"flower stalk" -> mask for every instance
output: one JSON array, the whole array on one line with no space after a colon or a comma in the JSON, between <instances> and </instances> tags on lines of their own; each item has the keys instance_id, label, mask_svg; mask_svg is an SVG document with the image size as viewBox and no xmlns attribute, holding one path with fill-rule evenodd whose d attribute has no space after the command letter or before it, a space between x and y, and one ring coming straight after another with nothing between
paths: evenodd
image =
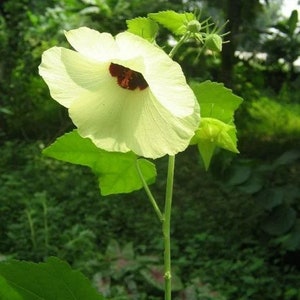
<instances>
[{"instance_id":1,"label":"flower stalk","mask_svg":"<svg viewBox=\"0 0 300 300\"><path fill-rule=\"evenodd\" d=\"M168 167L167 182L166 191L165 204L164 213L164 217L162 229L163 229L164 245L164 269L165 291L165 300L171 300L171 281L172 277L171 270L171 241L170 232L171 212L173 192L174 173L175 167L175 156L169 156Z\"/></svg>"},{"instance_id":2,"label":"flower stalk","mask_svg":"<svg viewBox=\"0 0 300 300\"><path fill-rule=\"evenodd\" d=\"M137 160L136 162L137 170L139 174L141 180L145 191L157 215L159 220L163 223L164 217L149 187L143 175L139 165L139 161Z\"/></svg>"}]
</instances>

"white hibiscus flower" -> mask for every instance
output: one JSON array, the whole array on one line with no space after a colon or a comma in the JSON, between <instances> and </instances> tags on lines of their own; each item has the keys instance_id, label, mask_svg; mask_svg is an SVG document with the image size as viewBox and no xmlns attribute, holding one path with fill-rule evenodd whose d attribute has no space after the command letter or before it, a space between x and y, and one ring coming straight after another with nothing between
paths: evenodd
<instances>
[{"instance_id":1,"label":"white hibiscus flower","mask_svg":"<svg viewBox=\"0 0 300 300\"><path fill-rule=\"evenodd\" d=\"M174 155L179 152L185 150L199 125L200 115L198 103L183 74L180 66L170 58L164 51L145 40L128 32L119 33L115 38L107 33L103 33L84 27L64 33L67 39L76 51L60 47L54 47L44 52L39 72L49 87L51 96L62 105L68 108L70 117L78 129L80 135L91 139L96 146L104 150L124 152L131 151L141 156L152 158L157 158L167 154Z\"/></svg>"}]
</instances>

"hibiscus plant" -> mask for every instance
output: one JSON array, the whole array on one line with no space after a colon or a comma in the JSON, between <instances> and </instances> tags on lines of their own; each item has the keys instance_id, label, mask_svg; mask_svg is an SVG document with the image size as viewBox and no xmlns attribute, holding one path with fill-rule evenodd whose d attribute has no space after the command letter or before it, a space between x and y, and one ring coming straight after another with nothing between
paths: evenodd
<instances>
[{"instance_id":1,"label":"hibiscus plant","mask_svg":"<svg viewBox=\"0 0 300 300\"><path fill-rule=\"evenodd\" d=\"M53 47L43 53L39 72L48 86L53 99L68 109L69 115L77 129L63 135L43 151L45 155L71 163L90 167L98 178L101 194L106 195L131 192L143 188L161 224L164 244L164 267L163 274L165 299L170 300L172 289L170 226L175 162L175 155L191 145L197 145L206 169L208 168L215 148L220 147L238 154L234 112L243 101L222 84L208 81L188 83L180 65L173 59L180 46L193 38L199 45L199 49L214 52L222 51L223 37L209 19L200 22L194 13L177 13L173 11L163 11L156 13L151 13L146 17L127 20L127 30L114 36L85 27L78 28L65 32L66 38L74 50L58 47ZM0 299L18 299L104 299L90 285L85 277L78 272L72 271L68 265L53 256L43 263L37 264L21 261L10 261L0 264ZM155 159L168 155L168 167L164 209L160 208L149 186L155 182L156 176ZM168 54L156 42L159 26L166 27L175 38L176 43Z\"/></svg>"}]
</instances>

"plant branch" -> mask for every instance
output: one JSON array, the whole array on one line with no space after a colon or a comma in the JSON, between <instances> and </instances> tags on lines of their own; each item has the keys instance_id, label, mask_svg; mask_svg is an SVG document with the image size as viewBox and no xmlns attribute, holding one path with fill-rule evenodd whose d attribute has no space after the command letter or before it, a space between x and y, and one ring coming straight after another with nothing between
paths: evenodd
<instances>
[{"instance_id":1,"label":"plant branch","mask_svg":"<svg viewBox=\"0 0 300 300\"><path fill-rule=\"evenodd\" d=\"M175 156L169 156L168 167L167 181L166 192L165 204L164 217L163 225L164 247L164 268L165 290L165 300L171 300L171 249L170 232L171 212L173 192L174 171L175 169Z\"/></svg>"},{"instance_id":2,"label":"plant branch","mask_svg":"<svg viewBox=\"0 0 300 300\"><path fill-rule=\"evenodd\" d=\"M139 165L139 161L137 158L136 164L137 170L139 174L141 180L145 191L160 221L163 222L164 218L163 214L161 212L160 208L159 208L155 199L144 177L140 167Z\"/></svg>"}]
</instances>

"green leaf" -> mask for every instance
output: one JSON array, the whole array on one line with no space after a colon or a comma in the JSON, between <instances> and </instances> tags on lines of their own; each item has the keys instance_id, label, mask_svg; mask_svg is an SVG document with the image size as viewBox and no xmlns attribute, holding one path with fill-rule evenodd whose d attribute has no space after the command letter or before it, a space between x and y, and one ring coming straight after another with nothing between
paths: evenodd
<instances>
[{"instance_id":1,"label":"green leaf","mask_svg":"<svg viewBox=\"0 0 300 300\"><path fill-rule=\"evenodd\" d=\"M230 186L235 186L240 185L246 182L251 176L252 171L250 166L247 164L236 164L238 165L233 165L229 170L229 171L226 175L227 179L226 180L226 184Z\"/></svg>"},{"instance_id":2,"label":"green leaf","mask_svg":"<svg viewBox=\"0 0 300 300\"><path fill-rule=\"evenodd\" d=\"M250 177L247 181L247 182L239 186L238 189L240 191L247 194L254 194L262 190L263 186L264 188L265 181L264 177L258 174L254 174L252 173Z\"/></svg>"},{"instance_id":3,"label":"green leaf","mask_svg":"<svg viewBox=\"0 0 300 300\"><path fill-rule=\"evenodd\" d=\"M282 205L276 206L271 212L264 220L262 225L262 229L269 234L274 236L278 236L286 233L292 228L296 221L296 211L291 207L287 205L283 204Z\"/></svg>"},{"instance_id":4,"label":"green leaf","mask_svg":"<svg viewBox=\"0 0 300 300\"><path fill-rule=\"evenodd\" d=\"M6 114L9 115L13 115L14 113L9 109L5 107L0 107L0 113Z\"/></svg>"},{"instance_id":5,"label":"green leaf","mask_svg":"<svg viewBox=\"0 0 300 300\"><path fill-rule=\"evenodd\" d=\"M235 130L234 126L226 124L223 122L213 118L202 118L201 123L199 128L196 132L192 140L193 143L197 143L201 155L204 161L205 168L208 169L210 162L211 158L216 147L219 147L230 151L235 153L239 153L238 152L236 145Z\"/></svg>"},{"instance_id":6,"label":"green leaf","mask_svg":"<svg viewBox=\"0 0 300 300\"><path fill-rule=\"evenodd\" d=\"M280 166L288 165L296 162L300 157L300 151L298 150L290 150L283 153L283 154L274 161L273 166L276 168Z\"/></svg>"},{"instance_id":7,"label":"green leaf","mask_svg":"<svg viewBox=\"0 0 300 300\"><path fill-rule=\"evenodd\" d=\"M4 277L0 276L0 299L3 300L23 300L23 299L19 293L15 290L9 284L5 279Z\"/></svg>"},{"instance_id":8,"label":"green leaf","mask_svg":"<svg viewBox=\"0 0 300 300\"><path fill-rule=\"evenodd\" d=\"M200 126L190 144L198 144L198 148L206 169L208 169L213 154L216 147L219 147L235 153L239 153L237 147L236 128L234 124L234 112L242 102L241 98L233 94L231 90L225 88L223 84L211 82L212 81L206 81L202 83L192 83L191 87L197 98L201 108L201 119Z\"/></svg>"},{"instance_id":9,"label":"green leaf","mask_svg":"<svg viewBox=\"0 0 300 300\"><path fill-rule=\"evenodd\" d=\"M132 243L127 243L122 249L119 244L116 240L111 240L107 248L105 257L106 261L109 261L110 265L110 269L113 277L117 279L123 277L124 273L136 270L139 266L139 264L135 258L134 253L133 247Z\"/></svg>"},{"instance_id":10,"label":"green leaf","mask_svg":"<svg viewBox=\"0 0 300 300\"><path fill-rule=\"evenodd\" d=\"M6 281L15 292L15 295L11 290L6 293L1 289L1 300L55 300L59 299L68 300L102 300L104 299L94 288L85 276L80 273L80 272L72 270L68 264L56 258L53 257L48 259L45 263L36 263L12 260L0 263L0 274L4 277ZM17 298L18 293L22 298ZM0 284L3 282L0 279ZM2 298L3 293L5 293Z\"/></svg>"},{"instance_id":11,"label":"green leaf","mask_svg":"<svg viewBox=\"0 0 300 300\"><path fill-rule=\"evenodd\" d=\"M201 108L201 117L208 117L217 119L225 123L229 124L233 124L234 114L235 111L243 101L241 97L234 95L230 89L224 87L223 83L219 83L208 81L201 83L192 83L191 87L195 94L197 98Z\"/></svg>"},{"instance_id":12,"label":"green leaf","mask_svg":"<svg viewBox=\"0 0 300 300\"><path fill-rule=\"evenodd\" d=\"M274 209L278 206L282 204L284 200L284 189L283 189L280 187L274 188L276 187L271 187L273 188L269 188L262 191L255 200L263 209L268 210L270 211Z\"/></svg>"},{"instance_id":13,"label":"green leaf","mask_svg":"<svg viewBox=\"0 0 300 300\"><path fill-rule=\"evenodd\" d=\"M166 11L162 11L157 13L152 13L148 14L149 17L169 30L176 35L184 35L187 31L187 26L188 22L192 20L196 20L196 16L192 13L178 13L174 11L170 10Z\"/></svg>"},{"instance_id":14,"label":"green leaf","mask_svg":"<svg viewBox=\"0 0 300 300\"><path fill-rule=\"evenodd\" d=\"M216 148L216 146L209 141L204 140L200 142L198 145L198 149L204 163L205 169L206 170L208 170L212 157Z\"/></svg>"},{"instance_id":15,"label":"green leaf","mask_svg":"<svg viewBox=\"0 0 300 300\"><path fill-rule=\"evenodd\" d=\"M297 10L293 10L287 22L289 29L289 34L292 35L294 34L296 27L297 29L298 17L298 12Z\"/></svg>"},{"instance_id":16,"label":"green leaf","mask_svg":"<svg viewBox=\"0 0 300 300\"><path fill-rule=\"evenodd\" d=\"M295 224L291 230L287 235L283 237L282 244L282 246L286 249L290 251L295 251L300 249L300 219L297 219L295 223Z\"/></svg>"},{"instance_id":17,"label":"green leaf","mask_svg":"<svg viewBox=\"0 0 300 300\"><path fill-rule=\"evenodd\" d=\"M150 42L154 42L155 39L158 32L158 24L154 21L148 18L143 17L139 17L134 19L128 20L126 22L128 29L128 31L134 34L142 37Z\"/></svg>"},{"instance_id":18,"label":"green leaf","mask_svg":"<svg viewBox=\"0 0 300 300\"><path fill-rule=\"evenodd\" d=\"M99 186L102 195L116 194L121 193L128 193L142 188L143 185L137 170L137 164L138 164L147 183L150 184L154 182L156 177L156 172L155 165L148 160L139 158L132 152L123 153L115 152L110 152L97 148L90 139L82 138L75 129L73 132L65 134L59 138L42 152L47 156L60 160L71 163L90 167L97 176L98 176Z\"/></svg>"}]
</instances>

